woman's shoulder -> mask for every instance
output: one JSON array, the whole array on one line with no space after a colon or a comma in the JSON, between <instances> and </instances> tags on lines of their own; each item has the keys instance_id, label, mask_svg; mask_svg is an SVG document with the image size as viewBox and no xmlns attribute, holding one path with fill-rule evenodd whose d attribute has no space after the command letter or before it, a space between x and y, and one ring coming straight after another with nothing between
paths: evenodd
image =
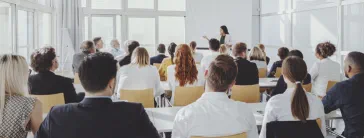
<instances>
[{"instance_id":1,"label":"woman's shoulder","mask_svg":"<svg viewBox=\"0 0 364 138\"><path fill-rule=\"evenodd\" d=\"M27 103L25 104L30 104L34 105L34 103L38 100L34 97L30 97L21 95L10 95L12 96L7 96L7 100L13 101L15 103L22 104Z\"/></svg>"}]
</instances>

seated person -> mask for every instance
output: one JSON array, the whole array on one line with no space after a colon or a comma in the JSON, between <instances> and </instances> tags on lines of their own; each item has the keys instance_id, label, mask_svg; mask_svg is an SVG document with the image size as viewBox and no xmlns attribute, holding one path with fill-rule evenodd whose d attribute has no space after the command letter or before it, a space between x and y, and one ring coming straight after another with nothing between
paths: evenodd
<instances>
[{"instance_id":1,"label":"seated person","mask_svg":"<svg viewBox=\"0 0 364 138\"><path fill-rule=\"evenodd\" d=\"M125 52L124 49L121 48L120 45L119 41L117 39L113 39L113 41L112 39L110 43L111 47L110 52L114 57L116 59L119 57L124 56Z\"/></svg>"},{"instance_id":2,"label":"seated person","mask_svg":"<svg viewBox=\"0 0 364 138\"><path fill-rule=\"evenodd\" d=\"M201 61L201 64L203 71L207 70L211 62L214 61L217 56L221 54L219 52L220 44L219 40L218 40L214 38L213 38L209 40L209 47L210 53L206 56L203 57Z\"/></svg>"},{"instance_id":3,"label":"seated person","mask_svg":"<svg viewBox=\"0 0 364 138\"><path fill-rule=\"evenodd\" d=\"M341 111L345 125L345 129L342 135L348 138L364 138L364 99L363 101L364 93L363 94L364 86L364 54L360 52L350 52L344 61L344 66L345 76L350 79L338 83L332 88L328 91L326 95L322 100L325 109L325 113L329 113L338 109Z\"/></svg>"},{"instance_id":4,"label":"seated person","mask_svg":"<svg viewBox=\"0 0 364 138\"><path fill-rule=\"evenodd\" d=\"M154 65L154 63L156 63L161 64L164 58L168 57L164 55L166 54L165 53L166 49L164 44L159 44L158 49L157 47L157 51L160 53L158 55L150 58L150 65Z\"/></svg>"},{"instance_id":5,"label":"seated person","mask_svg":"<svg viewBox=\"0 0 364 138\"><path fill-rule=\"evenodd\" d=\"M221 44L219 49L219 53L222 54L229 55L229 51L225 45L226 44Z\"/></svg>"},{"instance_id":6,"label":"seated person","mask_svg":"<svg viewBox=\"0 0 364 138\"><path fill-rule=\"evenodd\" d=\"M82 43L80 48L82 52L74 54L73 59L72 67L73 69L73 73L78 73L78 71L79 67L86 56L90 54L95 53L96 51L94 44L92 41L87 40Z\"/></svg>"},{"instance_id":7,"label":"seated person","mask_svg":"<svg viewBox=\"0 0 364 138\"><path fill-rule=\"evenodd\" d=\"M261 49L265 56L265 60L267 65L269 65L270 59L266 54L265 50L265 46L262 44L258 44L258 47Z\"/></svg>"},{"instance_id":8,"label":"seated person","mask_svg":"<svg viewBox=\"0 0 364 138\"><path fill-rule=\"evenodd\" d=\"M266 63L264 54L261 50L260 48L256 47L254 47L250 52L248 58L249 56L249 61L256 64L257 68L260 69L264 69L262 68L266 69L267 68L267 64Z\"/></svg>"},{"instance_id":9,"label":"seated person","mask_svg":"<svg viewBox=\"0 0 364 138\"><path fill-rule=\"evenodd\" d=\"M160 68L158 70L160 76L160 80L162 81L166 81L167 79L167 70L168 66L172 65L173 63L174 65L174 56L175 50L177 46L173 41L169 46L168 48L168 52L170 56L170 58L165 58L162 62Z\"/></svg>"},{"instance_id":10,"label":"seated person","mask_svg":"<svg viewBox=\"0 0 364 138\"><path fill-rule=\"evenodd\" d=\"M201 63L202 57L203 59L203 54L200 53L196 51L197 45L198 44L194 41L191 41L190 44L191 50L192 48L193 57L196 63Z\"/></svg>"},{"instance_id":11,"label":"seated person","mask_svg":"<svg viewBox=\"0 0 364 138\"><path fill-rule=\"evenodd\" d=\"M270 95L271 97L277 95L277 94L281 94L285 92L287 88L287 85L284 80L282 75L281 74L280 78L279 78L275 88L271 91ZM303 54L298 50L291 50L288 55L289 56L295 56L299 57L303 59ZM310 74L307 74L307 75L303 82L303 85L310 84L311 82L311 78Z\"/></svg>"},{"instance_id":12,"label":"seated person","mask_svg":"<svg viewBox=\"0 0 364 138\"><path fill-rule=\"evenodd\" d=\"M314 120L321 119L321 131L324 137L326 137L326 130L325 117L323 105L319 98L311 93L305 92L302 86L302 81L306 78L307 74L307 68L306 64L302 58L292 56L294 57L287 57L284 61L282 65L282 73L285 81L288 87L286 91L282 94L277 95L271 98L266 105L262 127L261 133L259 138L266 138L267 127L267 123L275 121L300 121L304 122L308 120Z\"/></svg>"},{"instance_id":13,"label":"seated person","mask_svg":"<svg viewBox=\"0 0 364 138\"><path fill-rule=\"evenodd\" d=\"M93 40L94 44L96 48L96 52L101 52L101 50L102 50L104 46L104 41L103 43L102 37L95 37Z\"/></svg>"},{"instance_id":14,"label":"seated person","mask_svg":"<svg viewBox=\"0 0 364 138\"><path fill-rule=\"evenodd\" d=\"M238 72L235 85L250 85L259 84L259 76L258 69L255 63L249 62L251 61L246 60L247 54L246 55L247 47L245 43L237 43L237 44L233 46L232 52L234 56L235 58L236 56L235 63L237 64L238 68Z\"/></svg>"},{"instance_id":15,"label":"seated person","mask_svg":"<svg viewBox=\"0 0 364 138\"><path fill-rule=\"evenodd\" d=\"M113 102L111 99L115 85L115 79L117 72L117 62L111 54L100 52L95 54L89 55L81 65L79 74L81 83L86 91L86 98L81 102L77 104L72 104L60 105L53 107L41 125L38 132L36 133L35 138L134 138L138 137L143 138L160 138L157 131L151 122L143 106L139 103L119 102Z\"/></svg>"},{"instance_id":16,"label":"seated person","mask_svg":"<svg viewBox=\"0 0 364 138\"><path fill-rule=\"evenodd\" d=\"M278 55L280 58L280 60L273 63L273 64L268 74L268 77L274 77L274 76L276 72L276 70L278 67L282 67L282 63L284 59L288 56L289 52L289 49L285 47L282 47L278 49Z\"/></svg>"},{"instance_id":17,"label":"seated person","mask_svg":"<svg viewBox=\"0 0 364 138\"><path fill-rule=\"evenodd\" d=\"M128 54L122 59L121 59L119 63L120 67L122 67L122 66L130 64L131 60L131 57L133 52L136 48L140 46L139 42L135 41L128 41L129 43L127 44Z\"/></svg>"},{"instance_id":18,"label":"seated person","mask_svg":"<svg viewBox=\"0 0 364 138\"><path fill-rule=\"evenodd\" d=\"M56 57L56 53L54 48L50 47L47 47L36 50L32 55L31 58L31 66L35 72L39 74L31 75L28 80L28 83L30 91L30 94L35 95L48 95L60 93L64 94L65 103L76 103L82 101L86 93L79 93L77 94L73 85L73 81L72 79L57 75L53 72L58 68L58 61Z\"/></svg>"},{"instance_id":19,"label":"seated person","mask_svg":"<svg viewBox=\"0 0 364 138\"><path fill-rule=\"evenodd\" d=\"M232 57L225 55L219 55L211 64L205 73L206 81L206 88L204 94L195 102L179 110L175 118L174 124L172 132L172 137L179 138L189 138L192 136L215 137L227 136L245 133L247 134L247 138L257 138L258 136L257 128L254 115L253 115L252 111L246 103L235 101L228 98L227 92L234 85L237 72L237 67Z\"/></svg>"}]
</instances>

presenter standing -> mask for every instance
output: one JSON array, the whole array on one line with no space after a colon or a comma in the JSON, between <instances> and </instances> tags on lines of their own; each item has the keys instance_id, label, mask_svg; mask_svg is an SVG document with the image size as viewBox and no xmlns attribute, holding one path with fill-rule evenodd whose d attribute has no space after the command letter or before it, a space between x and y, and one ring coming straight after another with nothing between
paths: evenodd
<instances>
[{"instance_id":1,"label":"presenter standing","mask_svg":"<svg viewBox=\"0 0 364 138\"><path fill-rule=\"evenodd\" d=\"M220 41L220 45L223 44L228 48L229 52L230 53L232 45L233 45L232 42L231 35L229 33L228 28L224 25L220 27L220 35L216 38ZM202 36L207 40L208 40L210 39L206 36Z\"/></svg>"}]
</instances>

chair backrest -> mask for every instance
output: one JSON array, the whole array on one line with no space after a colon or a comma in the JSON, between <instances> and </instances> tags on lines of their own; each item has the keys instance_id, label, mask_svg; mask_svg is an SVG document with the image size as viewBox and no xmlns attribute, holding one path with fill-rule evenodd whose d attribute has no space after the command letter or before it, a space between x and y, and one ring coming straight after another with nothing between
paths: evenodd
<instances>
[{"instance_id":1,"label":"chair backrest","mask_svg":"<svg viewBox=\"0 0 364 138\"><path fill-rule=\"evenodd\" d=\"M48 113L53 106L57 105L61 105L65 104L64 95L63 93L56 93L58 94L44 95L31 95L31 97L36 97L37 99L41 101L42 105L43 114L44 113Z\"/></svg>"},{"instance_id":2,"label":"chair backrest","mask_svg":"<svg viewBox=\"0 0 364 138\"><path fill-rule=\"evenodd\" d=\"M196 62L197 65L200 65L200 62Z\"/></svg>"},{"instance_id":3,"label":"chair backrest","mask_svg":"<svg viewBox=\"0 0 364 138\"><path fill-rule=\"evenodd\" d=\"M201 96L204 92L204 86L196 86L194 87L177 87L175 88L174 97L174 106L185 106L194 102L201 97Z\"/></svg>"},{"instance_id":4,"label":"chair backrest","mask_svg":"<svg viewBox=\"0 0 364 138\"><path fill-rule=\"evenodd\" d=\"M328 81L326 92L330 90L336 83L339 83L336 81Z\"/></svg>"},{"instance_id":5,"label":"chair backrest","mask_svg":"<svg viewBox=\"0 0 364 138\"><path fill-rule=\"evenodd\" d=\"M258 69L259 73L259 78L266 78L267 74L267 69L265 68L260 68Z\"/></svg>"},{"instance_id":6,"label":"chair backrest","mask_svg":"<svg viewBox=\"0 0 364 138\"><path fill-rule=\"evenodd\" d=\"M150 89L140 90L120 90L120 100L128 100L126 101L131 102L142 103L142 105L146 108L154 108L154 95L153 90L151 87Z\"/></svg>"},{"instance_id":7,"label":"chair backrest","mask_svg":"<svg viewBox=\"0 0 364 138\"><path fill-rule=\"evenodd\" d=\"M157 63L154 63L153 66L155 66L158 70L160 68L161 64Z\"/></svg>"},{"instance_id":8,"label":"chair backrest","mask_svg":"<svg viewBox=\"0 0 364 138\"><path fill-rule=\"evenodd\" d=\"M76 73L74 75L74 84L81 84L80 80L79 75L80 74Z\"/></svg>"},{"instance_id":9,"label":"chair backrest","mask_svg":"<svg viewBox=\"0 0 364 138\"><path fill-rule=\"evenodd\" d=\"M274 73L275 78L279 78L281 76L282 72L282 68L281 67L277 67L276 70L275 75Z\"/></svg>"},{"instance_id":10,"label":"chair backrest","mask_svg":"<svg viewBox=\"0 0 364 138\"><path fill-rule=\"evenodd\" d=\"M312 86L312 84L310 82L309 84L303 85L302 86L306 91L307 92L311 92Z\"/></svg>"},{"instance_id":11,"label":"chair backrest","mask_svg":"<svg viewBox=\"0 0 364 138\"><path fill-rule=\"evenodd\" d=\"M234 85L232 88L231 100L232 99L236 101L239 101L249 103L256 103L260 102L260 92L259 85L257 84L255 85Z\"/></svg>"},{"instance_id":12,"label":"chair backrest","mask_svg":"<svg viewBox=\"0 0 364 138\"><path fill-rule=\"evenodd\" d=\"M279 121L269 122L267 125L266 137L283 138L293 137L298 138L306 138L310 137L320 138L324 138L320 128L321 126L321 121L322 120L319 119L315 120L307 120L306 122L296 121Z\"/></svg>"},{"instance_id":13,"label":"chair backrest","mask_svg":"<svg viewBox=\"0 0 364 138\"><path fill-rule=\"evenodd\" d=\"M193 136L190 138L247 138L247 134L245 133L240 133L242 134L238 134L229 136L225 136L213 137L209 137L197 136Z\"/></svg>"}]
</instances>

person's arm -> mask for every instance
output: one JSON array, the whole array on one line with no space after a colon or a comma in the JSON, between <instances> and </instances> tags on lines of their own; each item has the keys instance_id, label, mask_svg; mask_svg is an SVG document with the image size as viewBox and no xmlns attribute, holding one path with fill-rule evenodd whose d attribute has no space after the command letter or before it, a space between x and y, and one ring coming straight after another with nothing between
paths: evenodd
<instances>
[{"instance_id":1,"label":"person's arm","mask_svg":"<svg viewBox=\"0 0 364 138\"><path fill-rule=\"evenodd\" d=\"M271 97L275 96L275 95L284 93L285 89L286 91L286 87L287 87L285 82L284 81L283 76L280 76L280 77L277 82L276 86L272 91L270 95L271 95Z\"/></svg>"},{"instance_id":2,"label":"person's arm","mask_svg":"<svg viewBox=\"0 0 364 138\"><path fill-rule=\"evenodd\" d=\"M211 40L206 36L203 36L203 39L204 37L207 41Z\"/></svg>"},{"instance_id":3,"label":"person's arm","mask_svg":"<svg viewBox=\"0 0 364 138\"><path fill-rule=\"evenodd\" d=\"M341 91L344 91L339 88L339 87L337 83L335 86L328 91L325 97L324 96L322 100L324 108L326 114L331 112L332 111L333 111L341 107L342 104L341 100L342 96L340 94Z\"/></svg>"},{"instance_id":4,"label":"person's arm","mask_svg":"<svg viewBox=\"0 0 364 138\"><path fill-rule=\"evenodd\" d=\"M183 116L183 110L180 110L176 115L173 125L172 136L172 138L187 138L187 134L186 130L187 132L188 122L184 119L188 119L187 118Z\"/></svg>"},{"instance_id":5,"label":"person's arm","mask_svg":"<svg viewBox=\"0 0 364 138\"><path fill-rule=\"evenodd\" d=\"M139 133L141 136L142 137L155 138L159 138L159 135L157 130L154 126L152 122L150 121L149 117L144 108L140 103L140 110L139 108L140 112L140 117L138 119L140 124L138 125L140 125L139 129L140 127L140 131Z\"/></svg>"},{"instance_id":6,"label":"person's arm","mask_svg":"<svg viewBox=\"0 0 364 138\"><path fill-rule=\"evenodd\" d=\"M256 122L256 120L252 112L251 112L249 113L248 114L248 120L247 120L250 124L251 129L247 132L246 131L247 135L247 138L258 138L258 132Z\"/></svg>"},{"instance_id":7,"label":"person's arm","mask_svg":"<svg viewBox=\"0 0 364 138\"><path fill-rule=\"evenodd\" d=\"M268 102L266 106L265 111L265 112L262 124L261 132L260 133L259 138L266 138L266 131L267 123L271 122L276 120L276 119L275 115L273 111L273 107L271 106L271 102L273 100L271 100L269 101Z\"/></svg>"},{"instance_id":8,"label":"person's arm","mask_svg":"<svg viewBox=\"0 0 364 138\"><path fill-rule=\"evenodd\" d=\"M256 77L254 77L254 84L259 84L259 71L256 64L254 63L253 67L254 69L254 73Z\"/></svg>"},{"instance_id":9,"label":"person's arm","mask_svg":"<svg viewBox=\"0 0 364 138\"><path fill-rule=\"evenodd\" d=\"M319 74L319 65L316 61L316 63L314 63L310 70L310 72L309 72L311 76L312 81L313 83Z\"/></svg>"},{"instance_id":10,"label":"person's arm","mask_svg":"<svg viewBox=\"0 0 364 138\"><path fill-rule=\"evenodd\" d=\"M278 64L274 63L271 68L268 74L268 77L274 77L274 76L276 72L277 65Z\"/></svg>"},{"instance_id":11,"label":"person's arm","mask_svg":"<svg viewBox=\"0 0 364 138\"><path fill-rule=\"evenodd\" d=\"M63 87L64 89L63 94L64 92L65 103L75 103L79 102L84 98L82 97L79 98L73 85L72 80L71 80L67 78L64 80L64 84L60 87Z\"/></svg>"},{"instance_id":12,"label":"person's arm","mask_svg":"<svg viewBox=\"0 0 364 138\"><path fill-rule=\"evenodd\" d=\"M52 107L50 111L47 116L41 124L38 131L36 133L34 138L51 138L50 129L50 120L53 107Z\"/></svg>"},{"instance_id":13,"label":"person's arm","mask_svg":"<svg viewBox=\"0 0 364 138\"><path fill-rule=\"evenodd\" d=\"M33 111L32 112L30 116L30 122L29 120L31 131L32 129L33 134L35 134L38 130L43 120L42 114L43 114L42 108L42 104L37 98L36 100Z\"/></svg>"},{"instance_id":14,"label":"person's arm","mask_svg":"<svg viewBox=\"0 0 364 138\"><path fill-rule=\"evenodd\" d=\"M160 78L157 68L153 66L153 70L155 75L154 79L155 77L155 91L154 96L156 97L162 95L164 92L164 90L161 84L160 79Z\"/></svg>"}]
</instances>

